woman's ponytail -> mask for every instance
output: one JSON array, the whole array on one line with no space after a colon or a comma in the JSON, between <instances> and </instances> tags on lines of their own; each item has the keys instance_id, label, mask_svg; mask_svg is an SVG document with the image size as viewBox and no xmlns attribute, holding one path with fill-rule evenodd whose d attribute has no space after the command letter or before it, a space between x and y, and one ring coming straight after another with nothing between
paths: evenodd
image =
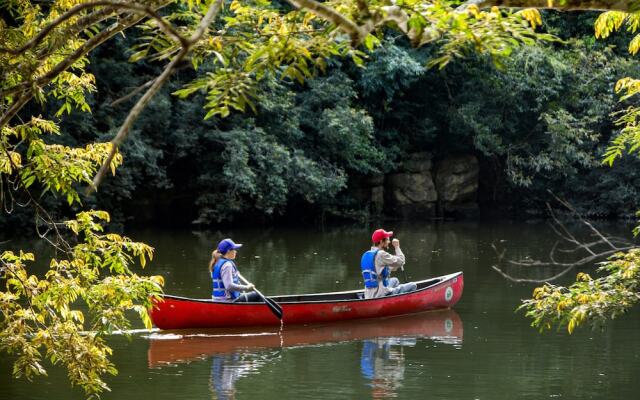
<instances>
[{"instance_id":1,"label":"woman's ponytail","mask_svg":"<svg viewBox=\"0 0 640 400\"><path fill-rule=\"evenodd\" d=\"M217 249L213 251L211 255L211 259L209 265L209 272L211 273L213 272L213 268L216 263L222 256L222 255Z\"/></svg>"}]
</instances>

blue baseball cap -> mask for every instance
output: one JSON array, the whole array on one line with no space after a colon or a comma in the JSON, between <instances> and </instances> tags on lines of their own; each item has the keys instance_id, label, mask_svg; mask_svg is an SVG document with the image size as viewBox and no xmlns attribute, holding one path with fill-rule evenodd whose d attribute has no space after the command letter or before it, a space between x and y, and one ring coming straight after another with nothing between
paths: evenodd
<instances>
[{"instance_id":1,"label":"blue baseball cap","mask_svg":"<svg viewBox=\"0 0 640 400\"><path fill-rule=\"evenodd\" d=\"M226 238L219 242L218 246L217 248L220 253L224 254L231 250L236 250L243 246L241 245L243 244L238 244L233 241L232 239L228 238Z\"/></svg>"}]
</instances>

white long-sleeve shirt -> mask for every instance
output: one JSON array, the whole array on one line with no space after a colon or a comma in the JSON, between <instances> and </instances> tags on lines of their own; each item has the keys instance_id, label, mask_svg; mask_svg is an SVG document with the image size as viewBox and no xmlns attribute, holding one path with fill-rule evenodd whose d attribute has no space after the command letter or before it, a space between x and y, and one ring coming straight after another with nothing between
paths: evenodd
<instances>
[{"instance_id":1,"label":"white long-sleeve shirt","mask_svg":"<svg viewBox=\"0 0 640 400\"><path fill-rule=\"evenodd\" d=\"M388 266L391 271L395 271L400 268L405 264L405 256L399 247L395 249L395 255L393 255L384 250L379 250L374 261L375 269L378 279L378 288L365 288L364 294L366 299L382 297L388 294L392 290L383 285L382 272L385 266ZM377 247L372 247L371 250L377 250Z\"/></svg>"}]
</instances>

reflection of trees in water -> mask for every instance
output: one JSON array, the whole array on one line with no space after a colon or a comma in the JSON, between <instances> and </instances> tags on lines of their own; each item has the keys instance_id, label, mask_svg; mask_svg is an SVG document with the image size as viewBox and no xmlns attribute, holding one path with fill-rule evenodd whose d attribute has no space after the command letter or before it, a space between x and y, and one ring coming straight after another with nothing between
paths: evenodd
<instances>
[{"instance_id":1,"label":"reflection of trees in water","mask_svg":"<svg viewBox=\"0 0 640 400\"><path fill-rule=\"evenodd\" d=\"M222 400L230 400L235 399L236 391L236 383L239 379L250 375L259 373L260 368L281 356L279 351L272 352L258 353L249 353L237 352L229 354L222 354L216 355L211 358L212 363L209 386L213 399Z\"/></svg>"},{"instance_id":2,"label":"reflection of trees in water","mask_svg":"<svg viewBox=\"0 0 640 400\"><path fill-rule=\"evenodd\" d=\"M240 254L238 263L245 276L249 276L256 283L268 287L263 289L270 293L306 293L339 290L352 290L362 286L362 282L359 265L362 253L370 248L371 228L352 227L348 228L341 227L320 232L312 229L286 229L266 234L260 233L253 237ZM438 233L433 229L413 227L396 231L402 241L403 249L408 258L408 275L415 279L421 279L429 276L425 267L430 263Z\"/></svg>"},{"instance_id":3,"label":"reflection of trees in water","mask_svg":"<svg viewBox=\"0 0 640 400\"><path fill-rule=\"evenodd\" d=\"M299 228L293 227L262 229L240 229L232 231L204 231L181 235L161 235L155 240L147 240L158 248L158 256L153 270L168 275L169 290L173 284L181 290L176 294L194 297L207 297L210 284L207 272L207 266L211 252L221 238L230 237L245 245L238 254L237 264L243 275L253 282L266 294L285 294L348 290L359 288L362 284L359 264L362 253L369 248L371 232L376 227L357 226L329 228L322 230L313 227ZM447 223L404 221L397 221L383 224L386 229L394 230L407 257L406 271L410 280L418 280L462 269L469 260L478 256L479 225L475 223ZM403 281L405 276L399 272L398 277Z\"/></svg>"},{"instance_id":4,"label":"reflection of trees in water","mask_svg":"<svg viewBox=\"0 0 640 400\"><path fill-rule=\"evenodd\" d=\"M247 238L237 238L246 244L238 256L238 266L246 277L254 282L261 289L271 294L275 293L282 294L356 289L360 286L359 261L362 252L367 249L370 232L366 229L355 228L330 230L321 232L311 229L298 229L292 228L279 231L243 231ZM202 243L211 243L217 239L214 234L202 234L201 239Z\"/></svg>"},{"instance_id":5,"label":"reflection of trees in water","mask_svg":"<svg viewBox=\"0 0 640 400\"><path fill-rule=\"evenodd\" d=\"M225 237L231 237L245 245L238 254L237 264L243 275L253 282L266 294L286 294L349 290L360 288L362 282L359 264L362 253L370 247L370 234L375 227L345 226L321 230L312 227L302 228L239 229L235 231L209 231L195 232L191 235L166 237L161 241L155 241L154 245L178 249L175 254L162 253L167 257L179 258L181 253L186 261L174 260L173 265L184 265L184 269L171 269L169 276L184 282L197 282L198 290L190 287L181 288L182 292L174 294L197 297L205 297L204 287L209 285L206 267L211 253L218 241ZM417 280L450 272L455 268L461 269L461 263L433 269L433 263L453 248L457 252L466 254L477 251L469 245L475 243L476 229L470 228L469 224L461 224L441 226L432 222L413 223L405 222L383 224L386 229L392 229L401 241L402 247L407 259L406 271L410 280ZM404 275L399 272L398 277L404 282ZM162 264L159 272L163 273Z\"/></svg>"}]
</instances>

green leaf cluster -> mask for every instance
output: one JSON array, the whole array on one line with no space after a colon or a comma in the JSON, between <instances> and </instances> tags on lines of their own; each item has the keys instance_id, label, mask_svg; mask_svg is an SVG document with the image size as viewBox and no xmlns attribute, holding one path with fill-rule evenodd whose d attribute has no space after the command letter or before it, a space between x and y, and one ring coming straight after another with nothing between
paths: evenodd
<instances>
[{"instance_id":1,"label":"green leaf cluster","mask_svg":"<svg viewBox=\"0 0 640 400\"><path fill-rule=\"evenodd\" d=\"M617 117L615 123L620 129L619 134L613 138L603 157L603 163L612 166L615 160L620 158L625 152L630 154L637 152L640 147L640 134L637 127L637 120L640 112L636 104L632 104L624 109L613 114ZM640 36L636 32L640 26L640 13L631 13L615 11L609 11L601 14L595 24L595 33L598 38L608 38L613 32L621 30L625 25L627 30L635 36L630 40L628 50L630 54L635 55L640 51ZM616 84L615 91L621 94L620 101L623 102L632 99L640 90L640 84L638 80L630 77L621 78Z\"/></svg>"},{"instance_id":2,"label":"green leaf cluster","mask_svg":"<svg viewBox=\"0 0 640 400\"><path fill-rule=\"evenodd\" d=\"M524 300L519 309L526 311L526 316L532 319L532 325L542 331L550 329L554 326L565 327L570 334L578 327L585 324L589 324L593 327L601 326L608 320L624 314L634 305L640 301L640 249L634 249L627 252L614 255L610 260L604 263L598 271L604 275L593 279L589 274L581 273L577 274L576 282L568 287L557 286L549 284L536 288L531 299Z\"/></svg>"},{"instance_id":3,"label":"green leaf cluster","mask_svg":"<svg viewBox=\"0 0 640 400\"><path fill-rule=\"evenodd\" d=\"M16 356L13 372L15 376L30 379L38 375L47 375L42 363L47 358L52 364L65 366L71 383L80 386L89 394L96 394L108 388L102 379L103 375L117 372L109 357L112 351L104 339L104 335L116 331L126 331L132 326L126 314L131 309L139 314L146 327L152 328L148 313L153 297L161 293L163 278L158 276L144 277L132 272L136 259L142 267L154 255L151 247L117 234L103 232L102 223L110 221L107 212L92 211L79 213L76 218L65 223L77 244L69 245L68 257L50 259L50 267L43 276L31 274L29 265L36 257L31 253L4 251L0 254L0 272L3 286L0 292L0 349Z\"/></svg>"},{"instance_id":4,"label":"green leaf cluster","mask_svg":"<svg viewBox=\"0 0 640 400\"><path fill-rule=\"evenodd\" d=\"M0 169L7 177L16 176L23 188L28 189L37 182L42 188L42 193L51 192L62 195L67 201L69 205L80 202L78 191L79 184L90 184L92 177L111 151L113 146L109 143L91 143L82 148L45 143L44 134L61 134L58 125L52 121L36 117L32 117L31 121L13 126L5 126L2 130L0 138ZM115 170L122 162L122 156L118 154L113 159L110 165L111 170L115 175Z\"/></svg>"}]
</instances>

